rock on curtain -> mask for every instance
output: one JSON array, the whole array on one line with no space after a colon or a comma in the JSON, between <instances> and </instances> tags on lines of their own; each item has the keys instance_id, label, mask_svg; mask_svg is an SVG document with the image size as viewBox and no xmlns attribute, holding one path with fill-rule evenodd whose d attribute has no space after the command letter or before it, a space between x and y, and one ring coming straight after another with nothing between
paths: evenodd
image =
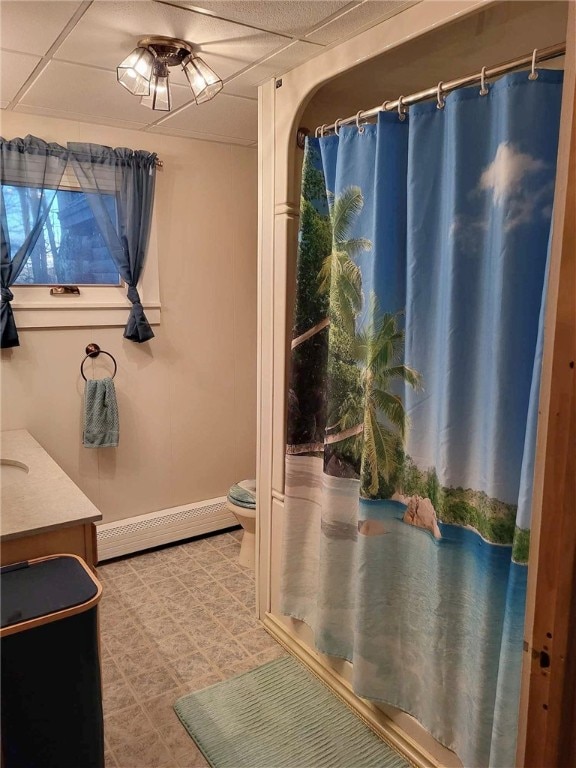
<instances>
[{"instance_id":1,"label":"rock on curtain","mask_svg":"<svg viewBox=\"0 0 576 768\"><path fill-rule=\"evenodd\" d=\"M101 232L122 278L128 285L127 295L132 306L124 334L124 338L141 343L153 338L154 334L146 318L137 288L138 282L143 268L150 232L155 182L155 154L123 148L115 149L95 144L69 143L68 147L71 153L71 162L81 187L86 196ZM116 218L112 215L105 199L114 194L116 202Z\"/></svg>"},{"instance_id":2,"label":"rock on curtain","mask_svg":"<svg viewBox=\"0 0 576 768\"><path fill-rule=\"evenodd\" d=\"M476 87L450 93L442 110L434 103L415 106L403 122L396 114L380 114L377 125L341 128L338 136L308 140L303 175L296 301L289 391L281 611L312 626L318 651L353 662L353 685L358 695L408 711L468 766L514 766L530 521L530 504L541 351L541 332L559 124L562 72L542 71L534 82L523 71L500 79L482 96Z\"/></svg>"},{"instance_id":3,"label":"rock on curtain","mask_svg":"<svg viewBox=\"0 0 576 768\"><path fill-rule=\"evenodd\" d=\"M10 140L0 139L0 212L1 246L0 271L1 281L0 325L1 329L0 348L19 347L19 340L11 304L13 297L10 288L17 279L36 244L46 221L67 163L68 151L57 144L50 144L32 136ZM8 227L8 218L16 217L20 225Z\"/></svg>"}]
</instances>

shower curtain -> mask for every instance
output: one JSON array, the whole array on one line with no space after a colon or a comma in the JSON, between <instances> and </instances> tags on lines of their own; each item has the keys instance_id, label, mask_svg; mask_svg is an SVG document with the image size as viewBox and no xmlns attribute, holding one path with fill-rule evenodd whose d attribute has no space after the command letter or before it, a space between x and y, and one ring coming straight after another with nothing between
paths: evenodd
<instances>
[{"instance_id":1,"label":"shower curtain","mask_svg":"<svg viewBox=\"0 0 576 768\"><path fill-rule=\"evenodd\" d=\"M319 652L352 661L354 691L369 700L388 703L411 714L468 766L514 766L515 755L543 314L563 73L541 69L534 81L523 71L499 79L483 96L476 87L454 91L443 101L412 106L408 116L381 112L376 125L342 127L337 135L308 140L303 171L296 299L289 388L281 611L310 625Z\"/></svg>"}]
</instances>

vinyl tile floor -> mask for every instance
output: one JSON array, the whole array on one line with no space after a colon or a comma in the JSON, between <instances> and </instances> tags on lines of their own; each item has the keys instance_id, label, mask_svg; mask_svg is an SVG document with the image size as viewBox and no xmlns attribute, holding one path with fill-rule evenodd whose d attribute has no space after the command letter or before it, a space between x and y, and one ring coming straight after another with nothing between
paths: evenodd
<instances>
[{"instance_id":1,"label":"vinyl tile floor","mask_svg":"<svg viewBox=\"0 0 576 768\"><path fill-rule=\"evenodd\" d=\"M206 687L284 655L283 649L269 636L255 617L255 592L254 573L238 565L241 529L200 539L103 564L96 569L103 584L103 596L100 606L101 657L105 727L106 768L197 768L208 765L173 711L173 703L182 695Z\"/></svg>"}]
</instances>

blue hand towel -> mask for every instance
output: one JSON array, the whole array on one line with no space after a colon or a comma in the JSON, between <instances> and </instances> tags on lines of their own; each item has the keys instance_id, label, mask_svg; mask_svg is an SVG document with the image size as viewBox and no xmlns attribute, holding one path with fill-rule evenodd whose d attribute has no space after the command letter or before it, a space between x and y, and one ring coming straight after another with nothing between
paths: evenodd
<instances>
[{"instance_id":1,"label":"blue hand towel","mask_svg":"<svg viewBox=\"0 0 576 768\"><path fill-rule=\"evenodd\" d=\"M83 444L86 448L117 447L119 439L119 420L116 396L114 384L110 377L100 379L91 379L86 381L84 403L84 421Z\"/></svg>"}]
</instances>

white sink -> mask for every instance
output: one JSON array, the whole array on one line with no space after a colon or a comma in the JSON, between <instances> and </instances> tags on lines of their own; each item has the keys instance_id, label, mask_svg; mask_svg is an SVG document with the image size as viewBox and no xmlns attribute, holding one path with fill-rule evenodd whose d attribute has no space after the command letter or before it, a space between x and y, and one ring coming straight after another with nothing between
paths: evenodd
<instances>
[{"instance_id":1,"label":"white sink","mask_svg":"<svg viewBox=\"0 0 576 768\"><path fill-rule=\"evenodd\" d=\"M3 487L20 482L24 480L29 471L29 467L25 463L7 459L0 459L0 481Z\"/></svg>"}]
</instances>

